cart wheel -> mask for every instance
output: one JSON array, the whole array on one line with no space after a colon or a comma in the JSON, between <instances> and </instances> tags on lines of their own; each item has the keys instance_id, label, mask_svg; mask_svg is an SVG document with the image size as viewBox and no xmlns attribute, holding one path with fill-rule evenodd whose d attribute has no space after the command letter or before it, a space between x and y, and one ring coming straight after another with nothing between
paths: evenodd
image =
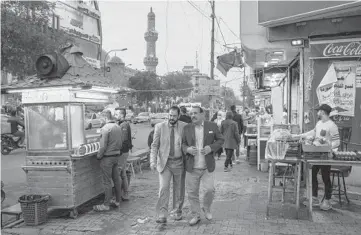
<instances>
[{"instance_id":1,"label":"cart wheel","mask_svg":"<svg viewBox=\"0 0 361 235\"><path fill-rule=\"evenodd\" d=\"M74 209L70 211L69 216L70 218L75 219L78 217L78 211L75 207Z\"/></svg>"}]
</instances>

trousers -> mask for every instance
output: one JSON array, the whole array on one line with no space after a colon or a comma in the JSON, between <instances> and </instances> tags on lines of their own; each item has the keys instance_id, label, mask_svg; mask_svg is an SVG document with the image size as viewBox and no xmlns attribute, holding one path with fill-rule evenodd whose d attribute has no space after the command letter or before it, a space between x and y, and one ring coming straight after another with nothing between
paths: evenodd
<instances>
[{"instance_id":1,"label":"trousers","mask_svg":"<svg viewBox=\"0 0 361 235\"><path fill-rule=\"evenodd\" d=\"M109 206L112 198L112 180L114 184L116 200L116 201L120 203L121 197L121 183L120 174L118 168L119 155L114 157L103 157L100 161L100 167L102 171L102 176L105 194L104 205Z\"/></svg>"},{"instance_id":2,"label":"trousers","mask_svg":"<svg viewBox=\"0 0 361 235\"><path fill-rule=\"evenodd\" d=\"M234 153L234 149L227 149L226 147L225 151L226 149L226 157L225 164L224 162L226 169L228 166L229 165L233 166L232 165L232 158Z\"/></svg>"},{"instance_id":3,"label":"trousers","mask_svg":"<svg viewBox=\"0 0 361 235\"><path fill-rule=\"evenodd\" d=\"M317 165L312 167L312 193L314 197L317 197L318 195L318 184L317 175L320 169L321 171L322 179L324 183L325 189L325 199L327 200L331 199L332 193L332 187L330 178L330 174L331 166L317 166Z\"/></svg>"}]
</instances>

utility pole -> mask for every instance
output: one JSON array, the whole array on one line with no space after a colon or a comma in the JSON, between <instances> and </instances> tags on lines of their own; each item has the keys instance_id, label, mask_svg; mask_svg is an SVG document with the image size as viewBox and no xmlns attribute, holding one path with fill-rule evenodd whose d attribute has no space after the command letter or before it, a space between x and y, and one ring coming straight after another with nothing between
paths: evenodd
<instances>
[{"instance_id":1,"label":"utility pole","mask_svg":"<svg viewBox=\"0 0 361 235\"><path fill-rule=\"evenodd\" d=\"M212 16L211 14L212 21L211 38L211 61L210 59L211 64L210 77L213 81L214 79L214 47L215 47L214 42L215 37L214 33L215 23L215 2L216 1L212 0L210 2L212 10Z\"/></svg>"},{"instance_id":2,"label":"utility pole","mask_svg":"<svg viewBox=\"0 0 361 235\"><path fill-rule=\"evenodd\" d=\"M196 69L198 69L198 51L196 51Z\"/></svg>"},{"instance_id":3,"label":"utility pole","mask_svg":"<svg viewBox=\"0 0 361 235\"><path fill-rule=\"evenodd\" d=\"M246 93L245 95L246 80L246 74L245 67L242 69L244 70L243 77L244 75L243 80L243 87L242 91L243 97L243 107L247 106L246 105L245 101Z\"/></svg>"},{"instance_id":4,"label":"utility pole","mask_svg":"<svg viewBox=\"0 0 361 235\"><path fill-rule=\"evenodd\" d=\"M211 18L212 20L211 37L211 55L210 64L211 62L210 79L213 80L214 80L214 43L214 31L215 25L215 2L214 0L210 0L210 2L212 10ZM210 111L210 116L213 116L213 108L214 110L213 103L213 98L211 94L209 97L211 112Z\"/></svg>"}]
</instances>

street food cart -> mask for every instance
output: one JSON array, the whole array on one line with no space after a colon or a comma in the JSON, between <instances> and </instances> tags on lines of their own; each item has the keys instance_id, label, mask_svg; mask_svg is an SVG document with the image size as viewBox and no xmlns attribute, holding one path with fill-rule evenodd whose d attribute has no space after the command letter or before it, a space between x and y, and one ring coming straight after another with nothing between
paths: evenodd
<instances>
[{"instance_id":1,"label":"street food cart","mask_svg":"<svg viewBox=\"0 0 361 235\"><path fill-rule=\"evenodd\" d=\"M49 208L58 209L68 209L72 218L78 217L77 207L104 192L100 166L96 156L99 147L100 129L85 130L85 105L90 104L110 103L109 97L113 94L130 91L128 88L117 88L111 87L112 82L103 77L99 72L91 67L83 58L81 53L74 47L70 47L62 53L52 57L47 55L39 58L37 62L38 74L18 83L7 86L7 92L21 92L25 113L26 151L26 160L22 168L26 173L27 185L27 194L48 194L52 197L49 202ZM50 78L43 78L44 70L48 62L57 64L57 69L63 67L58 63L61 58L65 58L69 65L65 72L60 77ZM38 64L44 66L39 68Z\"/></svg>"}]
</instances>

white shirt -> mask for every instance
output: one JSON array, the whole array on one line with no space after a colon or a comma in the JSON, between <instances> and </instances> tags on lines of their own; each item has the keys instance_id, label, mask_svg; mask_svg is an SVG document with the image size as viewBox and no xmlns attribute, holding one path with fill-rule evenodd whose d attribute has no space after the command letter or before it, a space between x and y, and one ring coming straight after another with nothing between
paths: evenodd
<instances>
[{"instance_id":1,"label":"white shirt","mask_svg":"<svg viewBox=\"0 0 361 235\"><path fill-rule=\"evenodd\" d=\"M324 122L320 120L321 121L318 121L314 129L304 134L306 136L312 136L316 138L325 138L327 142L331 144L331 145L334 150L338 148L340 144L340 138L338 128L336 124L331 120Z\"/></svg>"},{"instance_id":2,"label":"white shirt","mask_svg":"<svg viewBox=\"0 0 361 235\"><path fill-rule=\"evenodd\" d=\"M195 156L194 168L197 169L206 169L205 155L201 154L201 149L203 149L204 141L204 122L203 122L199 125L195 125L195 135L196 141L195 139L196 145L196 147L198 150L197 154Z\"/></svg>"}]
</instances>

